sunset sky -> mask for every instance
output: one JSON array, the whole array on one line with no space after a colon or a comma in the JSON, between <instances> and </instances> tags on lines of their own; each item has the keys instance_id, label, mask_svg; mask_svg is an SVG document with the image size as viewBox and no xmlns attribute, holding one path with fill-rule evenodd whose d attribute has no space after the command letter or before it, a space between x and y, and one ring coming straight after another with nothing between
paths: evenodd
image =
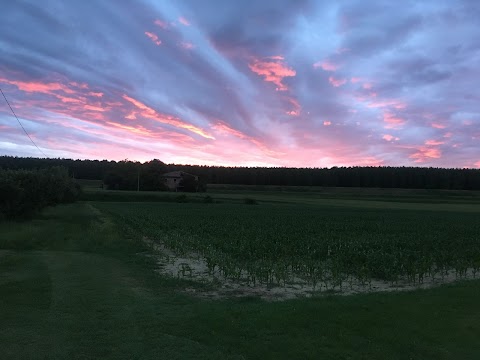
<instances>
[{"instance_id":1,"label":"sunset sky","mask_svg":"<svg viewBox=\"0 0 480 360\"><path fill-rule=\"evenodd\" d=\"M56 157L147 161L156 158L168 163L251 166L329 167L334 166L419 166L480 168L480 0L386 1L353 0L339 1L294 0L230 1L143 0L101 1L19 0L2 2L0 29L0 86L28 133L48 157ZM0 96L0 155L42 156L26 135Z\"/></svg>"}]
</instances>

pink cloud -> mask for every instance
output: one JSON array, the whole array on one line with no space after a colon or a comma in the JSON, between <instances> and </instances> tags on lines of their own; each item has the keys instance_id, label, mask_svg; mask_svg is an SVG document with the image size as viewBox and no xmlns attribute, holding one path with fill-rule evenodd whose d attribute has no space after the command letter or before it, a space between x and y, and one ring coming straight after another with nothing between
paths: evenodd
<instances>
[{"instance_id":1,"label":"pink cloud","mask_svg":"<svg viewBox=\"0 0 480 360\"><path fill-rule=\"evenodd\" d=\"M2 78L0 78L0 82L3 82L11 85L15 85L19 90L26 92L40 93L47 94L51 94L55 91L62 91L68 94L72 94L76 92L64 84L55 82L49 83L45 83L33 81L30 82L10 80Z\"/></svg>"},{"instance_id":2,"label":"pink cloud","mask_svg":"<svg viewBox=\"0 0 480 360\"><path fill-rule=\"evenodd\" d=\"M293 109L289 111L285 112L289 115L292 116L299 116L301 113L302 108L298 101L294 98L288 98L289 103L292 105Z\"/></svg>"},{"instance_id":3,"label":"pink cloud","mask_svg":"<svg viewBox=\"0 0 480 360\"><path fill-rule=\"evenodd\" d=\"M443 137L446 138L451 138L453 134L454 133L448 132L444 134Z\"/></svg>"},{"instance_id":4,"label":"pink cloud","mask_svg":"<svg viewBox=\"0 0 480 360\"><path fill-rule=\"evenodd\" d=\"M353 83L356 83L362 81L362 78L357 77L353 77L349 80Z\"/></svg>"},{"instance_id":5,"label":"pink cloud","mask_svg":"<svg viewBox=\"0 0 480 360\"><path fill-rule=\"evenodd\" d=\"M92 156L92 154L103 158L108 155L108 159L118 159L131 158L139 155L139 150L146 160L151 158L150 153L159 149L155 149L156 145L167 142L178 147L177 152L181 153L182 149L188 149L194 139L186 135L172 132L163 131L157 128L150 130L140 125L131 126L121 124L108 120L100 124L92 124L84 120L73 118L68 118L68 121L61 119L49 120L49 127L55 126L55 135L60 128L67 128L68 140L67 144L58 142L58 135L54 136L50 139L47 138L50 147L56 150L65 149L74 154L81 154L87 158ZM83 134L88 134L94 136L97 140L90 141L86 144L84 140L77 141L75 137L70 135L74 134L70 129L78 130ZM145 138L157 141L149 142L145 141ZM111 151L104 151L107 146ZM64 141L66 137L61 137Z\"/></svg>"},{"instance_id":6,"label":"pink cloud","mask_svg":"<svg viewBox=\"0 0 480 360\"><path fill-rule=\"evenodd\" d=\"M183 48L187 50L190 50L194 48L195 47L192 43L188 42L182 42L181 41L180 46Z\"/></svg>"},{"instance_id":7,"label":"pink cloud","mask_svg":"<svg viewBox=\"0 0 480 360\"><path fill-rule=\"evenodd\" d=\"M102 112L106 111L107 110L101 107L90 105L86 104L85 106L84 104L84 108L87 110Z\"/></svg>"},{"instance_id":8,"label":"pink cloud","mask_svg":"<svg viewBox=\"0 0 480 360\"><path fill-rule=\"evenodd\" d=\"M44 83L36 81L31 82L27 81L17 81L0 78L0 82L4 82L15 86L20 90L26 93L36 93L54 97L59 100L54 100L47 98L37 99L39 98L31 99L27 98L23 101L25 105L22 106L22 111L25 106L30 109L37 107L51 110L57 113L67 115L76 114L81 117L86 116L94 120L103 121L104 119L99 112L109 111L112 107L99 101L103 96L102 92L89 91L89 84L73 82L58 82ZM96 101L93 102L88 99L88 96L95 97ZM69 94L66 96L62 93Z\"/></svg>"},{"instance_id":9,"label":"pink cloud","mask_svg":"<svg viewBox=\"0 0 480 360\"><path fill-rule=\"evenodd\" d=\"M105 122L109 125L123 130L127 130L128 132L138 134L144 136L151 137L155 137L153 133L142 126L137 126L135 127L121 124L112 122Z\"/></svg>"},{"instance_id":10,"label":"pink cloud","mask_svg":"<svg viewBox=\"0 0 480 360\"><path fill-rule=\"evenodd\" d=\"M314 63L313 66L315 68L320 68L326 71L332 72L337 70L340 66L331 62L327 60L322 62L321 61Z\"/></svg>"},{"instance_id":11,"label":"pink cloud","mask_svg":"<svg viewBox=\"0 0 480 360\"><path fill-rule=\"evenodd\" d=\"M409 158L414 159L415 159L415 162L419 162L418 163L427 161L433 159L437 159L441 158L442 153L441 152L438 148L431 148L424 146L420 146L422 147L417 148L415 153L409 156Z\"/></svg>"},{"instance_id":12,"label":"pink cloud","mask_svg":"<svg viewBox=\"0 0 480 360\"><path fill-rule=\"evenodd\" d=\"M317 134L308 133L308 129L302 119L290 119L296 121L285 121L285 137L274 135L267 131L255 138L248 135L257 131L252 129L245 133L235 129L226 124L208 126L192 118L175 115L163 114L152 107L157 106L142 102L132 97L123 97L121 92L117 98L114 91L90 91L88 84L68 82L51 76L49 82L8 81L12 86L4 86L19 95L14 105L19 107L19 116L36 111L39 127L46 123L46 119L61 120L66 128L73 116L91 124L98 124L104 126L103 134L98 136L99 144L105 136L105 142L110 141L109 135L120 138L116 144L118 150L126 153L126 147L122 147L122 137L128 141L136 138L147 156L155 151L160 153L163 145L172 149L177 148L183 159L204 163L231 164L261 161L269 165L307 165L330 166L342 164L380 165L383 161L370 156L355 145L345 137L335 117L325 117L330 120L320 120L319 126L332 126ZM433 136L423 138L416 148L412 148L404 156L410 162L423 162L442 157L440 150L444 151L443 157L447 160L447 147L439 147L451 134L431 129ZM302 114L300 102L288 92L276 95L275 100L281 102L280 112L275 114L285 117L284 113L288 110L288 115L295 116ZM401 111L394 110L399 102L391 102L391 106L374 111L388 119L385 124L391 123L398 127L409 118ZM312 145L318 160L313 157L300 157L301 151L306 152L303 143L292 137L293 126L289 127L293 123L296 128L312 136ZM384 130L376 135L378 141L392 152L385 158L389 158L401 144L396 143L395 130ZM176 134L191 138L189 152L197 152L193 156L182 148L181 142L169 142ZM324 139L331 138L328 133L336 131L340 140L338 146L332 146L332 150L325 151ZM82 132L89 135L96 133L85 125L87 129L71 130L72 139ZM284 63L283 56L263 58L263 62ZM466 158L471 167L473 163L480 168L480 158ZM165 129L173 129L171 136L163 137ZM68 147L68 140L58 141L57 145ZM227 156L223 154L222 146L230 146ZM209 150L201 151L197 150L204 145L210 145ZM159 122L189 131L180 130L158 124ZM341 151L342 146L349 149L337 156L336 151ZM423 120L428 127L435 118ZM289 155L292 148L299 158ZM215 138L220 139L214 142L204 140ZM279 81L283 86L285 81L283 76ZM171 159L178 159L172 151ZM245 124L241 129L248 129L249 124ZM264 74L258 80L264 82ZM280 158L281 151L287 155ZM151 138L158 139L157 141L147 141ZM141 138L147 138L142 145ZM459 151L450 150L454 155ZM265 87L274 86L265 83ZM68 137L68 130L63 133ZM148 145L153 148L148 152ZM324 136L320 142L318 137ZM437 164L443 164L443 159Z\"/></svg>"},{"instance_id":13,"label":"pink cloud","mask_svg":"<svg viewBox=\"0 0 480 360\"><path fill-rule=\"evenodd\" d=\"M78 150L75 150L76 137L75 133L68 129L78 130L81 135L88 134L98 139L98 146L111 146L116 147L117 153L129 148L128 144L136 140L130 135L147 135L147 133L128 128L120 124L111 121L101 113L84 111L82 106L55 107L59 102L42 101L40 105L42 110L55 115L46 117L44 112L39 115L36 107L31 108L30 106L37 106L27 101L26 103L22 104L22 109L27 109L27 111L22 111L24 116L31 120L40 120L39 127L48 126L48 133L43 136L42 141L50 146L50 151L56 151L64 148L73 153L81 154L88 157L91 149L83 140L80 140L81 144ZM156 127L155 132L150 132L149 137L164 141L166 140L177 139L179 135L186 136L181 134L165 132ZM107 145L100 142L107 142L114 145ZM143 145L142 138L137 141ZM123 128L121 132L114 130ZM60 141L69 139L67 143ZM102 152L101 156L106 156ZM125 134L124 130L129 132Z\"/></svg>"},{"instance_id":14,"label":"pink cloud","mask_svg":"<svg viewBox=\"0 0 480 360\"><path fill-rule=\"evenodd\" d=\"M340 144L339 147L325 148L312 148L307 150L298 148L293 150L289 150L288 154L291 155L291 160L285 161L279 165L286 166L302 166L302 164L312 164L312 166L321 167L344 166L381 166L385 161L376 157L359 153L352 153Z\"/></svg>"},{"instance_id":15,"label":"pink cloud","mask_svg":"<svg viewBox=\"0 0 480 360\"><path fill-rule=\"evenodd\" d=\"M162 42L156 34L146 31L145 34L148 38L150 38L153 43L154 43L158 46L160 46Z\"/></svg>"},{"instance_id":16,"label":"pink cloud","mask_svg":"<svg viewBox=\"0 0 480 360\"><path fill-rule=\"evenodd\" d=\"M168 24L165 22L161 20L157 19L154 22L154 24L165 30L166 29L168 28Z\"/></svg>"},{"instance_id":17,"label":"pink cloud","mask_svg":"<svg viewBox=\"0 0 480 360\"><path fill-rule=\"evenodd\" d=\"M67 103L81 103L83 102L79 99L77 98L74 98L63 96L59 94L56 94L57 98L61 100L62 102Z\"/></svg>"},{"instance_id":18,"label":"pink cloud","mask_svg":"<svg viewBox=\"0 0 480 360\"><path fill-rule=\"evenodd\" d=\"M384 160L376 158L377 157L365 157L358 160L357 161L356 166L381 166L384 164Z\"/></svg>"},{"instance_id":19,"label":"pink cloud","mask_svg":"<svg viewBox=\"0 0 480 360\"><path fill-rule=\"evenodd\" d=\"M137 100L124 94L123 98L132 104L141 111L138 115L144 116L143 117L179 128L185 129L192 132L197 134L205 138L211 139L215 139L215 138L201 129L191 124L185 122L176 117L160 113Z\"/></svg>"},{"instance_id":20,"label":"pink cloud","mask_svg":"<svg viewBox=\"0 0 480 360\"><path fill-rule=\"evenodd\" d=\"M148 120L164 123L193 132L203 137L213 139L213 137L201 129L178 118L173 116L161 114L137 100L130 98L110 99L103 101L103 95L90 95L87 84L64 81L48 83L20 81L3 80L7 83L22 89L26 93L14 103L18 115L28 120L37 122L39 129L47 129L38 145L44 147L46 143L50 148L50 154L59 154L76 154L77 144L79 153L86 157L94 156L104 158L108 154L97 149L108 146L112 149L116 149L116 153L109 153L111 158L118 158L119 154L128 152L128 158L140 154L148 160L150 153L164 149L163 144L168 148L176 149L169 155L174 156L182 153L183 149L190 149L183 152L187 155L191 150L192 137L185 134L172 131L165 131L157 125ZM141 118L134 126L123 124L111 119L136 119L138 113ZM94 142L89 140L85 141L83 135L88 135L87 139L96 138L98 143L93 150L88 146ZM39 93L47 96L29 96L29 93ZM152 142L144 141L145 137L157 140ZM152 129L145 128L148 124ZM185 147L187 140L190 145ZM64 96L66 92L70 96ZM121 158L127 157L123 154ZM56 134L51 136L47 134Z\"/></svg>"},{"instance_id":21,"label":"pink cloud","mask_svg":"<svg viewBox=\"0 0 480 360\"><path fill-rule=\"evenodd\" d=\"M425 145L434 146L436 146L441 145L445 143L444 141L440 141L431 139L426 141L425 140Z\"/></svg>"},{"instance_id":22,"label":"pink cloud","mask_svg":"<svg viewBox=\"0 0 480 360\"><path fill-rule=\"evenodd\" d=\"M0 125L0 130L5 130L10 129L12 128L6 125Z\"/></svg>"},{"instance_id":23,"label":"pink cloud","mask_svg":"<svg viewBox=\"0 0 480 360\"><path fill-rule=\"evenodd\" d=\"M383 139L390 142L393 140L397 141L400 140L398 137L395 137L389 134L386 134L382 136L382 140Z\"/></svg>"},{"instance_id":24,"label":"pink cloud","mask_svg":"<svg viewBox=\"0 0 480 360\"><path fill-rule=\"evenodd\" d=\"M131 120L136 120L136 113L133 111L131 112L127 115L126 114L125 118Z\"/></svg>"},{"instance_id":25,"label":"pink cloud","mask_svg":"<svg viewBox=\"0 0 480 360\"><path fill-rule=\"evenodd\" d=\"M441 129L445 129L446 127L446 125L439 123L434 123L436 122L432 123L431 122L431 126L434 128Z\"/></svg>"},{"instance_id":26,"label":"pink cloud","mask_svg":"<svg viewBox=\"0 0 480 360\"><path fill-rule=\"evenodd\" d=\"M337 79L332 76L330 76L329 79L330 84L331 84L335 87L339 87L345 84L348 81L345 79Z\"/></svg>"},{"instance_id":27,"label":"pink cloud","mask_svg":"<svg viewBox=\"0 0 480 360\"><path fill-rule=\"evenodd\" d=\"M373 85L370 83L364 83L362 86L363 88L369 90L367 89L372 89Z\"/></svg>"},{"instance_id":28,"label":"pink cloud","mask_svg":"<svg viewBox=\"0 0 480 360\"><path fill-rule=\"evenodd\" d=\"M270 57L269 59L275 61L266 61L255 59L252 64L248 64L251 71L264 78L265 81L274 83L277 86L276 91L286 91L288 88L282 82L285 77L293 77L296 75L296 71L286 66L283 62L283 58L279 56L274 58Z\"/></svg>"},{"instance_id":29,"label":"pink cloud","mask_svg":"<svg viewBox=\"0 0 480 360\"><path fill-rule=\"evenodd\" d=\"M178 20L182 25L186 26L188 26L192 25L190 23L185 17L181 16L181 18L180 16Z\"/></svg>"},{"instance_id":30,"label":"pink cloud","mask_svg":"<svg viewBox=\"0 0 480 360\"><path fill-rule=\"evenodd\" d=\"M475 163L474 164L475 167L480 168L480 160Z\"/></svg>"},{"instance_id":31,"label":"pink cloud","mask_svg":"<svg viewBox=\"0 0 480 360\"><path fill-rule=\"evenodd\" d=\"M377 108L392 107L396 109L402 109L406 108L406 104L405 103L398 100L382 100L380 101L375 101L371 102L366 106L369 108Z\"/></svg>"},{"instance_id":32,"label":"pink cloud","mask_svg":"<svg viewBox=\"0 0 480 360\"><path fill-rule=\"evenodd\" d=\"M106 102L104 103L110 107L119 107L123 105L123 103L119 101L105 101Z\"/></svg>"},{"instance_id":33,"label":"pink cloud","mask_svg":"<svg viewBox=\"0 0 480 360\"><path fill-rule=\"evenodd\" d=\"M88 89L88 84L85 83L71 82L69 84L74 87L76 87L82 89Z\"/></svg>"},{"instance_id":34,"label":"pink cloud","mask_svg":"<svg viewBox=\"0 0 480 360\"><path fill-rule=\"evenodd\" d=\"M106 157L119 160L127 157L140 160L149 160L153 153L161 153L163 161L203 164L233 164L247 166L304 166L309 163L313 166L356 165L374 166L382 164L382 160L360 153L353 153L341 142L329 149L315 147L308 151L302 146L296 147L293 143L275 144L269 136L256 138L241 132L222 122L216 123L207 131L196 128L208 135L217 137L216 141L203 141L189 133L165 131L153 121L167 124L192 131L186 122L174 116L162 114L139 100L127 95L119 98L110 98L106 101L90 102L90 98L84 96L87 92L78 91L75 95L81 103L63 103L57 100L40 103L38 107L21 104L22 108L29 109L45 124L43 117L37 110L39 108L56 113L48 121L48 129L57 136L52 138L51 150L55 155L62 156L68 152L69 156L77 152L86 157L102 158ZM298 102L294 97L284 96L285 102L295 107ZM77 134L88 134L92 140L77 139ZM130 118L135 122L119 123L114 119L124 119ZM104 112L94 111L93 107L104 108ZM288 126L279 131L280 135L288 130ZM52 127L63 127L67 130L56 130ZM69 134L70 139L62 135ZM65 117L56 115L65 114Z\"/></svg>"},{"instance_id":35,"label":"pink cloud","mask_svg":"<svg viewBox=\"0 0 480 360\"><path fill-rule=\"evenodd\" d=\"M217 121L217 123L211 127L218 132L218 133L229 136L229 135L237 138L242 140L246 140L250 143L254 144L257 148L261 150L263 155L262 156L274 157L278 157L285 156L285 153L283 152L270 149L268 146L261 141L251 136L249 136L237 130L232 128L223 121ZM225 148L232 148L232 143L230 142L224 145ZM243 147L248 145L242 145L238 144L237 146Z\"/></svg>"},{"instance_id":36,"label":"pink cloud","mask_svg":"<svg viewBox=\"0 0 480 360\"><path fill-rule=\"evenodd\" d=\"M386 123L385 128L388 129L396 129L402 127L406 122L405 120L399 117L396 117L393 113L386 111L385 111L383 115L383 121Z\"/></svg>"},{"instance_id":37,"label":"pink cloud","mask_svg":"<svg viewBox=\"0 0 480 360\"><path fill-rule=\"evenodd\" d=\"M246 139L247 137L246 135L241 132L230 127L226 124L220 121L213 125L212 127L216 130L222 133L232 135L241 139Z\"/></svg>"},{"instance_id":38,"label":"pink cloud","mask_svg":"<svg viewBox=\"0 0 480 360\"><path fill-rule=\"evenodd\" d=\"M292 116L296 117L300 115L300 113L294 110L290 110L292 111L287 111L286 114Z\"/></svg>"}]
</instances>

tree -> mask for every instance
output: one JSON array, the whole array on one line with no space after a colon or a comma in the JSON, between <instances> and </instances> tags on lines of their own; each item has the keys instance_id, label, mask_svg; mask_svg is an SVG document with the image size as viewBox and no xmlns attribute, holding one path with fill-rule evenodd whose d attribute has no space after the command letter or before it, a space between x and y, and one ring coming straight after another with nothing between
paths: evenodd
<instances>
[{"instance_id":1,"label":"tree","mask_svg":"<svg viewBox=\"0 0 480 360\"><path fill-rule=\"evenodd\" d=\"M166 164L157 159L145 163L141 166L140 175L140 190L149 191L164 191L168 190L166 186L162 180L162 175L167 172L167 168Z\"/></svg>"}]
</instances>

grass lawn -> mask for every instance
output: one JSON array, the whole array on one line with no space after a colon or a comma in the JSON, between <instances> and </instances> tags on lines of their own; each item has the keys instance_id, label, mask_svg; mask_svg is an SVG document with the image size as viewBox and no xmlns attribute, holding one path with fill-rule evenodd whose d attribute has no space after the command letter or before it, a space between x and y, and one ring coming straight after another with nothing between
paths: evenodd
<instances>
[{"instance_id":1,"label":"grass lawn","mask_svg":"<svg viewBox=\"0 0 480 360\"><path fill-rule=\"evenodd\" d=\"M343 297L335 296L270 303L252 298L215 301L198 299L177 292L182 282L161 277L153 271L154 263L137 253L145 250L136 232L97 209L94 203L78 203L49 209L32 221L0 224L0 337L1 358L10 359L325 359L478 359L480 355L480 281L474 280L427 290L394 294L374 294Z\"/></svg>"}]
</instances>

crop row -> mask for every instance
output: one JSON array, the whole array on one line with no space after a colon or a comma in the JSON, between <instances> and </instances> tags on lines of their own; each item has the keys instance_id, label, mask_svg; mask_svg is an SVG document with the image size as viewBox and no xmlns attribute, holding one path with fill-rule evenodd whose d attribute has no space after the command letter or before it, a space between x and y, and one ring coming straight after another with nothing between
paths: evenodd
<instances>
[{"instance_id":1,"label":"crop row","mask_svg":"<svg viewBox=\"0 0 480 360\"><path fill-rule=\"evenodd\" d=\"M474 213L469 213L358 209L339 207L332 208L297 205L263 205L254 207L237 204L149 204L123 205L118 203L100 205L106 210L142 235L161 242L178 254L199 253L205 258L210 270L219 269L226 277L233 278L247 277L249 281L273 284L282 284L300 279L311 284L327 283L333 286L343 286L356 281L366 285L374 279L380 279L394 283L398 281L421 282L427 277L438 278L445 276L452 269L461 277L469 273L476 274L480 269L480 217Z\"/></svg>"}]
</instances>

